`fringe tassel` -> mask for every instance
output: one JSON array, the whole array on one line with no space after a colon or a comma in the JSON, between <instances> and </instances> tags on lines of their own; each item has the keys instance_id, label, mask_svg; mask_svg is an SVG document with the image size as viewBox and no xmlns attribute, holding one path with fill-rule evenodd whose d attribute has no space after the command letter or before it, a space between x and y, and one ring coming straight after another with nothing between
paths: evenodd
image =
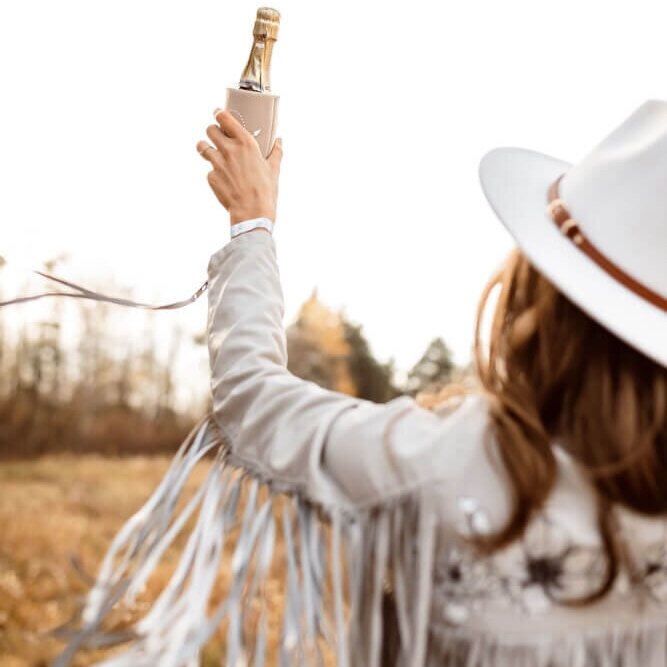
<instances>
[{"instance_id":1,"label":"fringe tassel","mask_svg":"<svg viewBox=\"0 0 667 667\"><path fill-rule=\"evenodd\" d=\"M79 649L124 643L122 651L97 664L106 667L195 667L202 647L223 623L227 624L225 666L265 666L267 654L267 581L276 564L276 541L280 532L285 552L285 595L278 657L280 666L324 665L323 644L330 647L340 667L381 667L383 644L394 629L385 625L383 607L390 590L395 605L399 651L396 664L402 667L420 667L423 663L430 605L430 565L435 533L432 519L419 496L407 496L385 506L352 513L336 508L315 507L294 490L279 489L250 471L237 469L229 462L229 451L210 416L193 430L178 451L166 475L147 502L119 531L103 561L96 581L88 596L77 628L69 634L69 643L53 667L68 667ZM128 633L118 633L104 627L113 609L135 601L174 539L196 518L172 577L147 612ZM215 455L206 479L178 515L176 509L184 487L196 464L211 452ZM226 597L210 612L212 596L223 570L222 563L227 541L233 546ZM417 544L421 564L428 564L426 574L417 565Z\"/></svg>"},{"instance_id":2,"label":"fringe tassel","mask_svg":"<svg viewBox=\"0 0 667 667\"><path fill-rule=\"evenodd\" d=\"M267 660L267 583L279 565L277 543L282 539L285 588L278 658L281 667L324 666L323 643L335 656L338 667L616 667L667 667L667 623L658 617L652 625L629 623L621 627L563 634L539 638L531 644L461 627L430 627L432 562L435 551L435 509L426 496L408 495L385 506L350 513L338 508L314 507L295 490L278 489L251 471L236 469L213 421L207 417L189 434L153 495L117 534L104 558L96 582L89 593L77 627L69 633L69 644L52 665L67 667L80 649L119 645L120 652L97 664L106 667L197 667L201 648L222 624L227 623L225 667L264 667ZM192 518L192 527L171 578L148 611L128 632L108 628L111 611L136 599L167 550ZM214 454L207 478L178 514L177 505L194 466L208 454ZM212 608L211 599L222 574L227 581L225 598ZM222 565L224 553L232 554L226 573Z\"/></svg>"},{"instance_id":3,"label":"fringe tassel","mask_svg":"<svg viewBox=\"0 0 667 667\"><path fill-rule=\"evenodd\" d=\"M650 625L634 623L591 631L562 633L545 637L538 643L514 643L506 637L494 636L481 632L472 632L460 629L450 629L437 632L431 637L426 667L663 667L667 664L667 630L664 619L659 618Z\"/></svg>"}]
</instances>

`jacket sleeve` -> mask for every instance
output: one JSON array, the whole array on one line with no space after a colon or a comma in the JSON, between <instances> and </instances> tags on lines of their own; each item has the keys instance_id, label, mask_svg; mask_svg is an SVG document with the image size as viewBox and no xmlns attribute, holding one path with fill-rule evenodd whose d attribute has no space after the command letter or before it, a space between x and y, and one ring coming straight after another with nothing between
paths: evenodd
<instances>
[{"instance_id":1,"label":"jacket sleeve","mask_svg":"<svg viewBox=\"0 0 667 667\"><path fill-rule=\"evenodd\" d=\"M236 237L212 256L209 265L208 341L212 376L213 416L229 445L233 461L278 485L297 490L313 501L326 505L369 506L414 488L433 477L432 452L446 435L446 423L432 412L419 407L411 397L401 396L383 405L324 389L287 371L286 339L283 324L284 307L274 238L264 231L254 231ZM456 465L452 465L447 474L455 474Z\"/></svg>"}]
</instances>

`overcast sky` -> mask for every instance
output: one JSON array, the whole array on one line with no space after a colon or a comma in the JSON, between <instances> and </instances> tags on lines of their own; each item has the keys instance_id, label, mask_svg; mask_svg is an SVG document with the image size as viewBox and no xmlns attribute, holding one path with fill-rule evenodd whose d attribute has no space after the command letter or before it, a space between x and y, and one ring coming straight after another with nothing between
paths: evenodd
<instances>
[{"instance_id":1,"label":"overcast sky","mask_svg":"<svg viewBox=\"0 0 667 667\"><path fill-rule=\"evenodd\" d=\"M315 286L324 301L362 325L378 358L394 357L399 370L411 366L434 336L442 334L461 363L469 358L475 308L483 284L513 244L487 205L478 184L477 165L484 152L498 145L525 146L575 162L647 98L663 97L667 82L664 2L494 0L382 2L363 0L330 2L282 0L273 5L282 15L280 38L273 52L272 87L281 97L277 129L285 145L275 234L289 321ZM228 215L207 188L207 165L194 150L228 86L236 86L250 49L257 1L168 0L12 0L0 4L0 204L1 254L35 265L64 251L72 257L71 278L107 280L131 287L140 299L173 300L188 296L204 280L208 257L228 240ZM178 319L194 332L204 328L205 310L202 303L179 314L159 314L165 328Z\"/></svg>"}]
</instances>

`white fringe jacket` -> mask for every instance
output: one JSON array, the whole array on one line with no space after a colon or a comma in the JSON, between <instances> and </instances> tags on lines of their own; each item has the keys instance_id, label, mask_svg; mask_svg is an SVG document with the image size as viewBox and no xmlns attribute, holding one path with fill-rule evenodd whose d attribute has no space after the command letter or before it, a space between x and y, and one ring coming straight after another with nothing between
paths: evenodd
<instances>
[{"instance_id":1,"label":"white fringe jacket","mask_svg":"<svg viewBox=\"0 0 667 667\"><path fill-rule=\"evenodd\" d=\"M280 665L323 664L317 637L330 641L338 666L387 667L387 645L392 644L392 664L414 667L667 667L667 542L664 522L617 513L633 572L622 571L612 592L600 602L579 609L565 602L597 589L607 566L599 545L593 493L570 459L556 445L561 475L549 502L518 542L489 557L478 556L467 538L499 527L507 517L510 501L501 466L494 459L485 398L471 395L454 407L431 413L405 396L380 405L321 388L288 373L281 287L273 237L262 230L239 236L213 255L209 265L209 343L214 411L190 434L155 493L117 535L106 556L79 623L56 666L68 665L79 648L125 641L124 650L101 664L110 666L194 667L200 649L222 621L227 620L226 666L264 665L267 639L263 583L282 566L286 590L279 655ZM116 603L133 600L179 531L193 515L196 519L176 570L168 585L130 634L116 634L103 623ZM206 454L215 455L206 481L178 515L175 507L193 466ZM210 597L221 570L221 556L231 546L234 553L225 578L229 583L224 601L211 611ZM253 632L247 630L251 602L262 611ZM282 539L286 558L276 566L274 542Z\"/></svg>"}]
</instances>

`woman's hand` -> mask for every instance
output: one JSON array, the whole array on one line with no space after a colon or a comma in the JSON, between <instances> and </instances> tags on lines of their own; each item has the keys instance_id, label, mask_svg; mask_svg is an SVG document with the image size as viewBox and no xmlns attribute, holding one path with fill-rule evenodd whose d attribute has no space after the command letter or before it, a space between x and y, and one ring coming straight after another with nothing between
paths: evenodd
<instances>
[{"instance_id":1,"label":"woman's hand","mask_svg":"<svg viewBox=\"0 0 667 667\"><path fill-rule=\"evenodd\" d=\"M219 125L210 125L206 132L213 145L205 141L198 142L197 149L202 156L211 163L213 168L208 175L208 182L217 198L229 212L231 224L257 217L266 217L275 223L278 192L278 184L282 154L282 139L277 139L268 158L264 158L255 139L230 112L218 110L215 117Z\"/></svg>"}]
</instances>

